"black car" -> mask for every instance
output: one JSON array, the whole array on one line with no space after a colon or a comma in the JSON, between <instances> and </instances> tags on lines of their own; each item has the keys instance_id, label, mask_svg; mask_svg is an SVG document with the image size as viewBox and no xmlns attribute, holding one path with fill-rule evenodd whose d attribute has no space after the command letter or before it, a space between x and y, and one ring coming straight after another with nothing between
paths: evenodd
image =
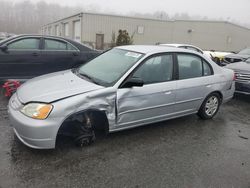
<instances>
[{"instance_id":1,"label":"black car","mask_svg":"<svg viewBox=\"0 0 250 188\"><path fill-rule=\"evenodd\" d=\"M240 62L244 61L250 57L250 48L246 48L244 49L239 52L235 54L234 53L226 55L224 58L224 62L227 64L233 63Z\"/></svg>"},{"instance_id":2,"label":"black car","mask_svg":"<svg viewBox=\"0 0 250 188\"><path fill-rule=\"evenodd\" d=\"M39 35L19 35L0 41L0 82L11 79L25 80L30 78L48 73L64 70L77 67L82 64L92 59L101 53L91 49L79 43L72 40L60 37L49 36Z\"/></svg>"}]
</instances>

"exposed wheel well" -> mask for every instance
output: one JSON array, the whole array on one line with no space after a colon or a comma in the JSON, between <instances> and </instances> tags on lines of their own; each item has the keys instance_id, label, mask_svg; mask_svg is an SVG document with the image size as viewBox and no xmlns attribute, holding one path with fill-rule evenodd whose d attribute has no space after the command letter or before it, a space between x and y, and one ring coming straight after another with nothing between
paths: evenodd
<instances>
[{"instance_id":1,"label":"exposed wheel well","mask_svg":"<svg viewBox=\"0 0 250 188\"><path fill-rule=\"evenodd\" d=\"M75 126L78 125L80 125L90 127L95 131L105 131L105 133L108 133L109 127L109 125L107 117L105 111L103 111L92 109L94 110L90 110L79 112L78 112L70 116L63 122L58 131L57 136L58 138L58 135L73 136L74 136L76 130L77 130Z\"/></svg>"}]
</instances>

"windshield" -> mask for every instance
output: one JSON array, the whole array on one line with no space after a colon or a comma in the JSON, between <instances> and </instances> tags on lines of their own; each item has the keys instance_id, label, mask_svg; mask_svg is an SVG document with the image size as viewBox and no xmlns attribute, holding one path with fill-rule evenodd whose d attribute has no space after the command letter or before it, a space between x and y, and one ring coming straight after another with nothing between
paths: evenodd
<instances>
[{"instance_id":1,"label":"windshield","mask_svg":"<svg viewBox=\"0 0 250 188\"><path fill-rule=\"evenodd\" d=\"M86 64L85 64L78 69L78 73L83 76L84 76L98 84L105 86L111 86L115 84L136 62L143 57L143 54L119 49L112 49L94 59Z\"/></svg>"},{"instance_id":2,"label":"windshield","mask_svg":"<svg viewBox=\"0 0 250 188\"><path fill-rule=\"evenodd\" d=\"M237 54L247 55L250 55L250 48L247 48L242 50Z\"/></svg>"}]
</instances>

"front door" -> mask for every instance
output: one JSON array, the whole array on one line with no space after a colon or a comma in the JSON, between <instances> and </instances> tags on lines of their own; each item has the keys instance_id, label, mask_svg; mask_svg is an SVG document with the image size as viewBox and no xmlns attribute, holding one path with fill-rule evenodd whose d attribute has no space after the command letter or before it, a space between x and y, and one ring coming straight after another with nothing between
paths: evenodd
<instances>
[{"instance_id":1,"label":"front door","mask_svg":"<svg viewBox=\"0 0 250 188\"><path fill-rule=\"evenodd\" d=\"M160 121L168 118L174 113L175 109L175 95L176 81L173 80L173 56L170 54L162 54L147 59L130 77L135 77L140 78L144 81L144 85L142 87L122 88L118 89L117 96L117 124L118 128L129 127Z\"/></svg>"},{"instance_id":2,"label":"front door","mask_svg":"<svg viewBox=\"0 0 250 188\"><path fill-rule=\"evenodd\" d=\"M41 50L39 49L40 43L40 38L38 37L32 37L28 38L24 38L9 42L7 45L8 49L4 51L0 51L0 79L26 79L35 76L40 69L42 64L41 59Z\"/></svg>"}]
</instances>

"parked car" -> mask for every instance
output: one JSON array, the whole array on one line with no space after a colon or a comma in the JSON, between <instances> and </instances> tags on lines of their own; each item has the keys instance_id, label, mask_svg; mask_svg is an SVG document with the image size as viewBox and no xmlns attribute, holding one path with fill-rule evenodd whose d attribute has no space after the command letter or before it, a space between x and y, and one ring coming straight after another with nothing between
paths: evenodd
<instances>
[{"instance_id":1,"label":"parked car","mask_svg":"<svg viewBox=\"0 0 250 188\"><path fill-rule=\"evenodd\" d=\"M224 61L225 56L231 53L228 52L224 52L220 51L211 50L209 51L203 51L205 55L207 55L209 57L215 62L219 65L221 66L225 66L226 64Z\"/></svg>"},{"instance_id":2,"label":"parked car","mask_svg":"<svg viewBox=\"0 0 250 188\"><path fill-rule=\"evenodd\" d=\"M212 61L199 53L179 48L173 48L162 46L135 46L131 45L113 48L78 68L50 74L31 79L21 86L9 101L8 110L11 123L18 138L25 144L30 147L42 149L55 147L57 137L61 134L73 137L76 143L80 145L94 141L95 130L105 130L110 133L139 126L197 113L203 119L213 118L218 111L221 104L231 99L234 93L234 71L220 67Z\"/></svg>"},{"instance_id":3,"label":"parked car","mask_svg":"<svg viewBox=\"0 0 250 188\"><path fill-rule=\"evenodd\" d=\"M235 71L236 81L235 85L236 89L235 93L240 93L249 95L250 93L250 59L249 57L246 61L242 62L240 62L229 64L226 67Z\"/></svg>"},{"instance_id":4,"label":"parked car","mask_svg":"<svg viewBox=\"0 0 250 188\"><path fill-rule=\"evenodd\" d=\"M182 44L172 43L174 44L170 43L172 44L158 44L160 45L172 47L182 48L192 50L196 52L198 52L202 54L203 54L203 50L198 47L197 47L193 45L186 44Z\"/></svg>"},{"instance_id":5,"label":"parked car","mask_svg":"<svg viewBox=\"0 0 250 188\"><path fill-rule=\"evenodd\" d=\"M0 82L10 79L29 79L41 75L49 73L68 69L79 66L84 63L95 57L100 53L72 40L60 37L47 36L37 35L19 35L12 37L8 38L0 42Z\"/></svg>"},{"instance_id":6,"label":"parked car","mask_svg":"<svg viewBox=\"0 0 250 188\"><path fill-rule=\"evenodd\" d=\"M6 40L6 37L0 36L0 41L4 40L5 38Z\"/></svg>"},{"instance_id":7,"label":"parked car","mask_svg":"<svg viewBox=\"0 0 250 188\"><path fill-rule=\"evenodd\" d=\"M244 61L249 58L250 58L250 48L246 48L240 51L241 52L234 54L236 53L232 53L228 55L226 55L224 59L225 63L229 64L230 63L234 63Z\"/></svg>"},{"instance_id":8,"label":"parked car","mask_svg":"<svg viewBox=\"0 0 250 188\"><path fill-rule=\"evenodd\" d=\"M160 45L172 47L182 48L190 50L197 52L198 52L205 55L209 58L210 58L216 63L221 66L224 66L223 61L224 56L230 53L224 52L217 52L213 50L209 51L204 51L200 48L196 46L187 44L158 44Z\"/></svg>"},{"instance_id":9,"label":"parked car","mask_svg":"<svg viewBox=\"0 0 250 188\"><path fill-rule=\"evenodd\" d=\"M6 33L2 32L0 32L0 41L1 41L7 38Z\"/></svg>"}]
</instances>

